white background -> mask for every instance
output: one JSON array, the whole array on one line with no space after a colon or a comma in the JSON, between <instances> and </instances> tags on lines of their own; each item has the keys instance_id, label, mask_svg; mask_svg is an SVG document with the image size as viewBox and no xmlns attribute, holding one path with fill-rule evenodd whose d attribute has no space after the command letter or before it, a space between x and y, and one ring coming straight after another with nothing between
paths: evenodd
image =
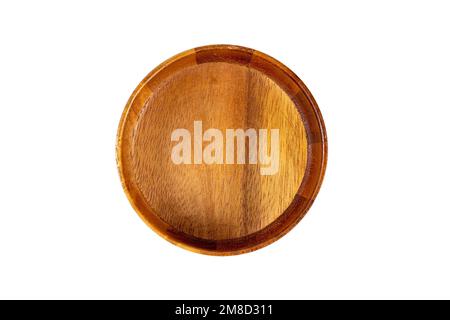
<instances>
[{"instance_id":1,"label":"white background","mask_svg":"<svg viewBox=\"0 0 450 320\"><path fill-rule=\"evenodd\" d=\"M231 1L72 1L4 1L0 6L0 298L381 298L450 298L450 212L449 197L450 75L449 8L445 1ZM323 113L329 137L329 162L323 186L315 203L303 221L281 240L259 251L235 257L214 257L195 254L176 247L156 235L134 213L121 188L115 162L115 142L117 126L126 101L139 81L159 63L177 53L196 46L218 43L244 45L268 53L287 65L302 78L314 95Z\"/></svg>"}]
</instances>

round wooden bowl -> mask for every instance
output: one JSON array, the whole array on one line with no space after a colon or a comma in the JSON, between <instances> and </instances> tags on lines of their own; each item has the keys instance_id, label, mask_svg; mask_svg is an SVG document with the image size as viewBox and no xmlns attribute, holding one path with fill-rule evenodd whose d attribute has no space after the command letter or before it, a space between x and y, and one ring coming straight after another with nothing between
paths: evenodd
<instances>
[{"instance_id":1,"label":"round wooden bowl","mask_svg":"<svg viewBox=\"0 0 450 320\"><path fill-rule=\"evenodd\" d=\"M288 232L306 213L318 193L325 171L327 155L327 140L324 124L318 107L311 94L301 80L283 64L261 52L247 48L229 45L213 45L193 49L174 56L149 73L132 94L124 110L118 131L117 146L117 162L124 190L135 210L150 227L170 242L195 252L216 255L228 255L249 252L270 244Z\"/></svg>"}]
</instances>

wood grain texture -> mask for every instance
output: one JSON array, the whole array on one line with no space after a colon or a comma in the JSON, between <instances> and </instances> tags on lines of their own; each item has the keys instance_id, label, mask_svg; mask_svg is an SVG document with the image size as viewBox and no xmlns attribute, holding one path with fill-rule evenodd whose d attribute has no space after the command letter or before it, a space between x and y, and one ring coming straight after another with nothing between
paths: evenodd
<instances>
[{"instance_id":1,"label":"wood grain texture","mask_svg":"<svg viewBox=\"0 0 450 320\"><path fill-rule=\"evenodd\" d=\"M202 253L218 255L238 254L251 251L273 242L291 229L304 215L312 203L319 189L326 166L327 141L322 118L314 99L299 78L279 62L255 50L236 46L218 45L198 48L184 52L166 61L150 73L134 91L124 111L119 127L117 145L117 160L123 186L132 205L146 223L166 239L185 248ZM276 128L280 130L280 166L277 174L266 176L260 174L260 164L206 164L176 165L170 160L171 150L174 144L170 139L171 133L175 128L185 128L192 131L195 120L202 120L203 129L216 128L223 132L227 129Z\"/></svg>"}]
</instances>

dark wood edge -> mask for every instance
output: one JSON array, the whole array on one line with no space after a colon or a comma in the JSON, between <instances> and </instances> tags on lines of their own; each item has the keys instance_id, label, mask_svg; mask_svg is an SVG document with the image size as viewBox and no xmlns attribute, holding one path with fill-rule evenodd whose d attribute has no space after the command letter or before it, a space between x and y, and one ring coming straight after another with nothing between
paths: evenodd
<instances>
[{"instance_id":1,"label":"dark wood edge","mask_svg":"<svg viewBox=\"0 0 450 320\"><path fill-rule=\"evenodd\" d=\"M117 164L123 188L130 202L143 221L161 236L174 244L195 252L212 255L228 255L241 254L259 249L275 241L284 235L296 225L308 211L318 193L325 173L327 158L327 137L324 122L319 109L312 95L304 84L291 70L275 59L265 54L255 50L243 47L231 45L212 45L192 49L181 53L167 60L157 67L146 76L136 88L128 101L120 121L117 137L116 150ZM224 240L210 240L194 237L175 229L160 218L148 204L145 200L134 180L129 178L132 174L128 165L131 160L131 148L134 131L134 125L138 119L141 108L150 96L153 89L170 74L186 67L209 62L221 62L236 63L256 69L267 75L281 87L293 100L301 116L306 130L308 145L307 163L304 177L296 195L288 208L272 223L260 231L240 238Z\"/></svg>"}]
</instances>

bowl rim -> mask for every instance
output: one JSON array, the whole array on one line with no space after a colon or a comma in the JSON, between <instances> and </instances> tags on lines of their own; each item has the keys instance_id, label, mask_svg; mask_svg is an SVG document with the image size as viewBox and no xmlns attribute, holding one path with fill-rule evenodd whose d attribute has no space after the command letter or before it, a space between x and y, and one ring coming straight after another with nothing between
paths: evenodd
<instances>
[{"instance_id":1,"label":"bowl rim","mask_svg":"<svg viewBox=\"0 0 450 320\"><path fill-rule=\"evenodd\" d=\"M328 152L328 141L324 121L318 106L311 93L299 77L282 63L268 55L256 50L240 46L219 44L199 47L182 52L166 60L150 72L137 86L130 97L121 116L116 139L116 160L122 186L127 197L134 209L145 223L159 235L175 245L191 251L204 254L224 256L246 253L262 248L276 241L290 231L305 215L313 203L319 191L325 174ZM151 209L134 180L130 167L132 139L134 125L138 119L139 111L145 104L152 92L152 88L157 87L167 76L184 68L199 64L218 62L235 63L259 70L279 85L288 95L294 103L300 115L305 128L307 141L307 162L304 176L297 192L287 209L270 224L254 233L234 239L214 240L200 238L181 232L165 222Z\"/></svg>"}]
</instances>

